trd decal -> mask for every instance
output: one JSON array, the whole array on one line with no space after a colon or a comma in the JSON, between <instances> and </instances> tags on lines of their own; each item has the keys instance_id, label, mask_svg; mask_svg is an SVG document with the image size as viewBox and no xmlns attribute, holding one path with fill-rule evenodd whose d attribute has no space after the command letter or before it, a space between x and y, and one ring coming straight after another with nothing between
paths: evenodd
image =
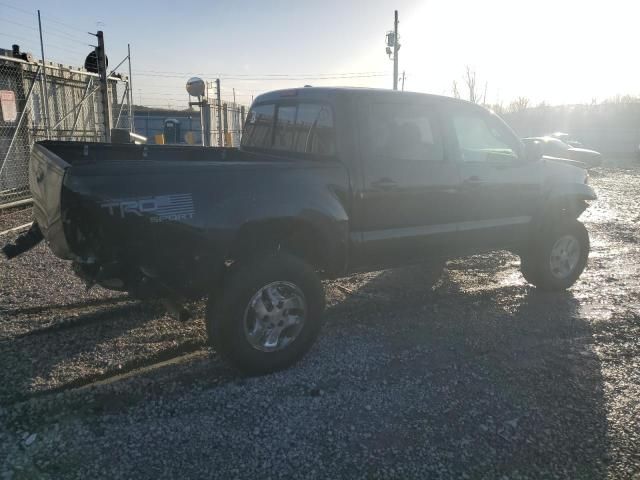
<instances>
[{"instance_id":1,"label":"trd decal","mask_svg":"<svg viewBox=\"0 0 640 480\"><path fill-rule=\"evenodd\" d=\"M101 207L107 209L110 215L124 218L127 216L144 216L149 218L151 222L157 223L158 222L190 219L194 217L195 211L191 192L184 194L175 194L127 199L117 199L99 204Z\"/></svg>"}]
</instances>

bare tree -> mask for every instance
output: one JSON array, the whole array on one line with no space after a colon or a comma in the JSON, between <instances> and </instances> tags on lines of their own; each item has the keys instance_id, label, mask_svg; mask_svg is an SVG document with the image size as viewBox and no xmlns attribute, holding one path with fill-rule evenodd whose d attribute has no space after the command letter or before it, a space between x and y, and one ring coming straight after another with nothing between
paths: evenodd
<instances>
[{"instance_id":1,"label":"bare tree","mask_svg":"<svg viewBox=\"0 0 640 480\"><path fill-rule=\"evenodd\" d=\"M476 74L475 70L472 70L467 64L466 68L466 72L464 80L468 90L469 95L468 98L470 102L474 103L478 103L479 97L476 87Z\"/></svg>"},{"instance_id":2,"label":"bare tree","mask_svg":"<svg viewBox=\"0 0 640 480\"><path fill-rule=\"evenodd\" d=\"M486 105L490 110L499 115L501 115L505 113L505 109L502 103L494 103L496 104Z\"/></svg>"},{"instance_id":3,"label":"bare tree","mask_svg":"<svg viewBox=\"0 0 640 480\"><path fill-rule=\"evenodd\" d=\"M623 104L638 103L640 100L640 98L632 95L626 94L628 95L621 95L619 94L613 97L605 99L602 103L605 104Z\"/></svg>"},{"instance_id":4,"label":"bare tree","mask_svg":"<svg viewBox=\"0 0 640 480\"><path fill-rule=\"evenodd\" d=\"M521 112L527 109L529 105L529 99L526 97L520 96L510 103L509 107L509 111L512 112Z\"/></svg>"},{"instance_id":5,"label":"bare tree","mask_svg":"<svg viewBox=\"0 0 640 480\"><path fill-rule=\"evenodd\" d=\"M468 64L465 68L465 74L462 80L466 89L467 94L466 99L473 103L479 103L484 104L486 103L486 99L488 84L486 81L483 94L478 88L476 72ZM454 80L452 86L452 93L454 98L462 98L458 84L458 82Z\"/></svg>"},{"instance_id":6,"label":"bare tree","mask_svg":"<svg viewBox=\"0 0 640 480\"><path fill-rule=\"evenodd\" d=\"M460 95L457 83L454 79L452 87L452 91L453 97L457 99L461 98Z\"/></svg>"}]
</instances>

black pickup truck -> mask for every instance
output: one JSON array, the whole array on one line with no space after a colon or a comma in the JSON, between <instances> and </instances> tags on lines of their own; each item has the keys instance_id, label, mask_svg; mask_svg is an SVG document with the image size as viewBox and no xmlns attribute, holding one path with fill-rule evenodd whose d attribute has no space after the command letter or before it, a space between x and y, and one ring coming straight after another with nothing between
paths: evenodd
<instances>
[{"instance_id":1,"label":"black pickup truck","mask_svg":"<svg viewBox=\"0 0 640 480\"><path fill-rule=\"evenodd\" d=\"M309 348L320 330L324 301L321 279L415 262L500 249L512 250L522 258L522 272L528 281L544 290L564 290L573 284L586 266L589 247L588 231L576 220L595 196L585 170L557 159L542 157L540 144L524 145L497 116L479 106L451 98L381 90L338 88L304 88L269 92L256 98L246 120L240 149L44 141L34 146L30 163L30 187L34 201L34 225L29 233L4 249L7 256L19 255L43 236L56 256L72 261L75 270L88 284L126 291L140 298L161 297L178 313L185 300L207 297L206 325L210 342L232 363L246 372L262 373L284 368L299 359Z\"/></svg>"}]
</instances>

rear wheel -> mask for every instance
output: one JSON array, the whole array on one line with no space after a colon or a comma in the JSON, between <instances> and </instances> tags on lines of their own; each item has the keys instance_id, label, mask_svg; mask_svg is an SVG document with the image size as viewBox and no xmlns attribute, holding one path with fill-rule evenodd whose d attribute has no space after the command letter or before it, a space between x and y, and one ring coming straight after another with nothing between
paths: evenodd
<instances>
[{"instance_id":1,"label":"rear wheel","mask_svg":"<svg viewBox=\"0 0 640 480\"><path fill-rule=\"evenodd\" d=\"M588 233L584 225L576 220L571 219L564 222L551 225L543 229L534 243L525 253L521 254L521 270L526 280L542 290L553 291L565 290L574 284L586 267L590 245Z\"/></svg>"},{"instance_id":2,"label":"rear wheel","mask_svg":"<svg viewBox=\"0 0 640 480\"><path fill-rule=\"evenodd\" d=\"M322 285L313 268L298 258L284 254L277 254L247 264L232 271L227 278L221 294L210 296L207 306L206 319L208 337L216 350L232 364L244 372L251 374L264 374L288 367L301 358L312 345L321 328L324 305L324 293Z\"/></svg>"}]
</instances>

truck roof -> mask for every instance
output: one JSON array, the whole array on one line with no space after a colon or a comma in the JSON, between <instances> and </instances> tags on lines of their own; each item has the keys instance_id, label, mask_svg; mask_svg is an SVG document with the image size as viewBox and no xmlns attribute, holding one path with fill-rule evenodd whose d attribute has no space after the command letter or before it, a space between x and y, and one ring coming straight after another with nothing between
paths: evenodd
<instances>
[{"instance_id":1,"label":"truck roof","mask_svg":"<svg viewBox=\"0 0 640 480\"><path fill-rule=\"evenodd\" d=\"M404 98L427 99L433 102L460 104L484 109L483 107L464 100L445 96L414 92L396 91L388 89L356 87L299 87L301 88L281 89L267 92L256 97L253 102L261 102L277 100L285 98L327 99L331 97L339 95L358 96L376 96L392 98Z\"/></svg>"}]
</instances>

